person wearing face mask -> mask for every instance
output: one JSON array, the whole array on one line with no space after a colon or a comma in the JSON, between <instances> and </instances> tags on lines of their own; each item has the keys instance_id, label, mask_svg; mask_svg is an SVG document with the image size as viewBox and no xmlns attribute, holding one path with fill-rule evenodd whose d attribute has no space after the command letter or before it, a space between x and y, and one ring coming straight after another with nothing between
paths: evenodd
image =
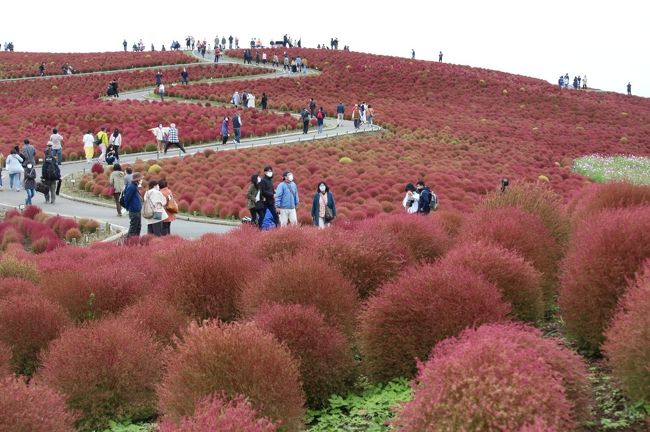
<instances>
[{"instance_id":1,"label":"person wearing face mask","mask_svg":"<svg viewBox=\"0 0 650 432\"><path fill-rule=\"evenodd\" d=\"M296 209L299 203L299 197L297 187L293 180L294 180L293 175L290 171L285 171L283 174L283 181L278 186L276 190L276 196L275 201L276 207L279 211L280 226L285 227L289 222L297 226L297 216Z\"/></svg>"},{"instance_id":2,"label":"person wearing face mask","mask_svg":"<svg viewBox=\"0 0 650 432\"><path fill-rule=\"evenodd\" d=\"M334 198L332 193L325 182L321 181L318 185L318 188L313 200L311 213L314 225L322 229L330 225L332 220L336 217L336 208Z\"/></svg>"},{"instance_id":3,"label":"person wearing face mask","mask_svg":"<svg viewBox=\"0 0 650 432\"><path fill-rule=\"evenodd\" d=\"M144 195L143 201L151 206L153 210L153 217L147 219L147 233L159 237L163 235L163 220L167 219L168 215L165 209L165 207L167 200L160 191L158 181L154 180L150 180L148 184L148 189Z\"/></svg>"},{"instance_id":4,"label":"person wearing face mask","mask_svg":"<svg viewBox=\"0 0 650 432\"><path fill-rule=\"evenodd\" d=\"M280 225L280 223L275 204L275 196L272 178L273 178L273 171L271 166L266 166L264 169L264 175L259 183L260 197L263 203L262 217L258 217L258 223L261 230L263 222L267 216L267 212L271 217L276 227Z\"/></svg>"},{"instance_id":5,"label":"person wearing face mask","mask_svg":"<svg viewBox=\"0 0 650 432\"><path fill-rule=\"evenodd\" d=\"M248 190L247 195L247 207L251 214L251 224L259 224L259 219L264 217L263 212L264 208L262 199L261 198L260 184L261 178L258 174L253 174L251 177L251 183Z\"/></svg>"},{"instance_id":6,"label":"person wearing face mask","mask_svg":"<svg viewBox=\"0 0 650 432\"><path fill-rule=\"evenodd\" d=\"M36 184L36 178L37 174L32 162L28 162L25 168L24 177L24 187L27 195L25 203L27 205L32 205L32 199L34 196Z\"/></svg>"},{"instance_id":7,"label":"person wearing face mask","mask_svg":"<svg viewBox=\"0 0 650 432\"><path fill-rule=\"evenodd\" d=\"M128 237L140 236L141 228L141 217L142 203L139 190L138 190L142 183L142 174L138 172L134 173L132 182L128 184L121 199L122 200L121 204L129 213L129 224Z\"/></svg>"},{"instance_id":8,"label":"person wearing face mask","mask_svg":"<svg viewBox=\"0 0 650 432\"><path fill-rule=\"evenodd\" d=\"M408 183L405 188L406 194L403 200L403 207L405 208L406 212L410 214L414 214L418 212L419 196L414 185L412 183Z\"/></svg>"}]
</instances>

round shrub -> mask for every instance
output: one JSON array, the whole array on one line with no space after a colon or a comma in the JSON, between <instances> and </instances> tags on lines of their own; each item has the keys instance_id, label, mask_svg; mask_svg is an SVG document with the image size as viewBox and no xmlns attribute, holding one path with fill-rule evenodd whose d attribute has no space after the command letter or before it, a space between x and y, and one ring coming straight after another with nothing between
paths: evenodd
<instances>
[{"instance_id":1,"label":"round shrub","mask_svg":"<svg viewBox=\"0 0 650 432\"><path fill-rule=\"evenodd\" d=\"M373 381L384 382L396 377L411 377L416 370L416 360L425 360L434 345L445 338L456 335L466 327L505 320L510 311L510 306L504 303L497 288L482 277L464 267L456 268L448 265L430 264L414 267L406 271L397 279L382 286L378 293L369 299L360 315L358 341L362 356L362 361L369 376Z\"/></svg>"},{"instance_id":2,"label":"round shrub","mask_svg":"<svg viewBox=\"0 0 650 432\"><path fill-rule=\"evenodd\" d=\"M402 214L396 215L388 215L365 220L356 229L363 231L371 231L377 235L386 236L394 236L397 242L401 244L408 253L413 261L432 261L445 253L450 246L451 242L450 238L440 224L427 217L406 217Z\"/></svg>"},{"instance_id":3,"label":"round shrub","mask_svg":"<svg viewBox=\"0 0 650 432\"><path fill-rule=\"evenodd\" d=\"M299 365L300 375L308 405L312 407L319 407L326 403L331 394L344 394L353 371L354 365L350 344L344 335L336 329L326 323L324 317L314 307L299 305L280 305L276 304L262 309L254 316L254 322L262 329L272 334L281 342L285 343L295 357L300 361Z\"/></svg>"},{"instance_id":4,"label":"round shrub","mask_svg":"<svg viewBox=\"0 0 650 432\"><path fill-rule=\"evenodd\" d=\"M73 425L76 416L68 410L62 396L54 390L42 385L28 385L18 378L8 377L0 377L0 432L75 432Z\"/></svg>"},{"instance_id":5,"label":"round shrub","mask_svg":"<svg viewBox=\"0 0 650 432\"><path fill-rule=\"evenodd\" d=\"M237 304L243 287L249 279L257 274L260 264L245 245L232 241L225 237L204 236L201 240L180 245L164 254L160 264L163 271L163 290L168 300L190 316L200 319L217 318L224 321L234 320L237 315ZM179 265L179 263L191 263L191 265Z\"/></svg>"},{"instance_id":6,"label":"round shrub","mask_svg":"<svg viewBox=\"0 0 650 432\"><path fill-rule=\"evenodd\" d=\"M483 276L501 292L503 299L510 302L514 316L523 321L535 322L543 318L544 310L543 294L541 286L541 275L530 263L526 261L517 253L504 248L498 245L481 242L469 242L458 245L440 260L451 268L456 267L465 267Z\"/></svg>"},{"instance_id":7,"label":"round shrub","mask_svg":"<svg viewBox=\"0 0 650 432\"><path fill-rule=\"evenodd\" d=\"M185 327L189 324L190 318L169 302L156 296L147 296L136 303L124 309L120 316L128 320L133 320L152 334L157 341L165 345L170 344L175 337L179 336Z\"/></svg>"},{"instance_id":8,"label":"round shrub","mask_svg":"<svg viewBox=\"0 0 650 432\"><path fill-rule=\"evenodd\" d=\"M459 339L451 338L438 344L431 354L431 358L425 365L421 366L413 399L404 406L394 423L401 431L436 431L457 430L518 431L522 427L541 422L555 430L574 430L575 424L571 417L571 405L565 397L563 387L556 376L540 357L536 350L525 348L504 338L474 337L474 332L466 332Z\"/></svg>"},{"instance_id":9,"label":"round shrub","mask_svg":"<svg viewBox=\"0 0 650 432\"><path fill-rule=\"evenodd\" d=\"M31 219L35 219L34 218L37 214L42 212L42 209L37 206L33 205L27 205L23 211L22 215L27 218Z\"/></svg>"},{"instance_id":10,"label":"round shrub","mask_svg":"<svg viewBox=\"0 0 650 432\"><path fill-rule=\"evenodd\" d=\"M10 254L5 254L0 257L0 279L12 277L20 278L34 282L38 282L40 278L39 272L34 264L21 260Z\"/></svg>"},{"instance_id":11,"label":"round shrub","mask_svg":"<svg viewBox=\"0 0 650 432\"><path fill-rule=\"evenodd\" d=\"M259 244L254 247L255 253L261 258L267 260L274 260L297 255L306 251L312 248L316 237L315 230L301 227L288 227L287 229L266 231L257 236L259 240Z\"/></svg>"},{"instance_id":12,"label":"round shrub","mask_svg":"<svg viewBox=\"0 0 650 432\"><path fill-rule=\"evenodd\" d=\"M463 223L464 219L464 213L456 210L450 209L446 209L442 210L438 210L433 213L431 217L435 223L439 224L448 235L453 239L457 236Z\"/></svg>"},{"instance_id":13,"label":"round shrub","mask_svg":"<svg viewBox=\"0 0 650 432\"><path fill-rule=\"evenodd\" d=\"M297 361L293 358L287 348L283 346L271 335L251 323L220 324L213 320L201 327L191 323L181 342L169 356L165 375L158 389L158 399L161 412L173 420L192 414L199 400L214 393L221 393L229 399L239 394L246 396L260 415L279 423L287 431L301 430L303 426L304 399L300 385Z\"/></svg>"},{"instance_id":14,"label":"round shrub","mask_svg":"<svg viewBox=\"0 0 650 432\"><path fill-rule=\"evenodd\" d=\"M14 295L20 294L22 295L35 294L39 293L39 289L32 281L20 278L12 277L7 277L5 278L0 278L0 300L7 297Z\"/></svg>"},{"instance_id":15,"label":"round shrub","mask_svg":"<svg viewBox=\"0 0 650 432\"><path fill-rule=\"evenodd\" d=\"M613 374L621 384L627 396L632 400L643 400L650 403L650 262L647 262L643 272L621 300L618 308L605 335L606 340L603 346L603 350L612 368Z\"/></svg>"},{"instance_id":16,"label":"round shrub","mask_svg":"<svg viewBox=\"0 0 650 432\"><path fill-rule=\"evenodd\" d=\"M609 182L605 183L595 183L583 188L569 206L573 222L577 224L591 216L603 210L645 206L650 206L650 186L642 185L637 185L627 182Z\"/></svg>"},{"instance_id":17,"label":"round shrub","mask_svg":"<svg viewBox=\"0 0 650 432\"><path fill-rule=\"evenodd\" d=\"M83 218L78 220L79 230L83 233L92 233L96 232L99 227L99 222L93 219L87 219Z\"/></svg>"},{"instance_id":18,"label":"round shrub","mask_svg":"<svg viewBox=\"0 0 650 432\"><path fill-rule=\"evenodd\" d=\"M610 321L618 301L627 289L628 281L641 267L645 259L650 258L650 212L647 207L603 211L582 223L572 236L568 251L562 265L559 305L569 335L576 339L581 347L592 352L597 352L603 340L603 330Z\"/></svg>"},{"instance_id":19,"label":"round shrub","mask_svg":"<svg viewBox=\"0 0 650 432\"><path fill-rule=\"evenodd\" d=\"M67 242L71 242L74 240L79 241L81 238L81 231L77 228L71 228L66 231L65 235L65 239Z\"/></svg>"},{"instance_id":20,"label":"round shrub","mask_svg":"<svg viewBox=\"0 0 650 432\"><path fill-rule=\"evenodd\" d=\"M240 395L238 395L229 400L214 396L203 399L198 402L193 417L182 417L178 423L165 419L158 427L158 432L205 432L209 431L228 432L273 432L277 430L277 425L265 418L257 419L257 413L248 400Z\"/></svg>"},{"instance_id":21,"label":"round shrub","mask_svg":"<svg viewBox=\"0 0 650 432\"><path fill-rule=\"evenodd\" d=\"M459 236L461 241L482 241L490 243L495 243L518 253L542 273L542 283L545 301L550 303L556 292L558 262L561 256L560 248L538 216L515 207L506 207L494 209L481 209L476 211L466 219Z\"/></svg>"},{"instance_id":22,"label":"round shrub","mask_svg":"<svg viewBox=\"0 0 650 432\"><path fill-rule=\"evenodd\" d=\"M163 367L160 349L149 334L131 321L113 318L95 322L80 328L71 328L64 332L59 339L52 342L43 357L43 364L36 378L38 382L43 382L63 394L69 407L81 411L81 416L76 425L82 431L102 430L107 427L110 420L129 420L136 421L149 418L155 413L155 385L159 381Z\"/></svg>"},{"instance_id":23,"label":"round shrub","mask_svg":"<svg viewBox=\"0 0 650 432\"><path fill-rule=\"evenodd\" d=\"M241 296L241 311L246 316L253 316L259 308L265 305L275 303L312 305L322 313L329 324L350 334L354 327L357 310L357 300L355 288L333 266L310 254L301 254L296 256L277 260L266 265L259 273L258 277L250 282L244 289Z\"/></svg>"},{"instance_id":24,"label":"round shrub","mask_svg":"<svg viewBox=\"0 0 650 432\"><path fill-rule=\"evenodd\" d=\"M11 363L13 372L30 376L37 368L39 364L38 356L41 350L47 347L48 343L57 338L63 329L71 323L65 312L61 307L36 294L19 294L0 299L0 341L11 347L12 353Z\"/></svg>"}]
</instances>

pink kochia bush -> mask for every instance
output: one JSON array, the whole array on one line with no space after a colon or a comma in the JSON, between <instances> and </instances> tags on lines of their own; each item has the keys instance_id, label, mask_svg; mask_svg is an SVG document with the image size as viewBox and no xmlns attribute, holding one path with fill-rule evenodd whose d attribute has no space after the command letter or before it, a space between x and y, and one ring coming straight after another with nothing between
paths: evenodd
<instances>
[{"instance_id":1,"label":"pink kochia bush","mask_svg":"<svg viewBox=\"0 0 650 432\"><path fill-rule=\"evenodd\" d=\"M582 223L572 236L567 254L562 265L561 284L559 302L560 310L570 336L576 339L581 346L592 351L597 351L603 340L603 331L610 321L620 297L624 294L628 286L628 282L642 266L644 261L650 257L650 206L635 208L603 211Z\"/></svg>"},{"instance_id":2,"label":"pink kochia bush","mask_svg":"<svg viewBox=\"0 0 650 432\"><path fill-rule=\"evenodd\" d=\"M589 388L586 369L579 357L555 341L543 339L538 330L515 324L483 326L477 329L468 329L458 337L445 340L435 347L428 362L420 366L420 372L416 381L414 398L400 412L395 422L402 431L436 431L459 430L504 431L534 430L575 430L589 415Z\"/></svg>"},{"instance_id":3,"label":"pink kochia bush","mask_svg":"<svg viewBox=\"0 0 650 432\"><path fill-rule=\"evenodd\" d=\"M526 261L517 253L498 245L481 242L468 242L459 245L447 253L440 261L451 267L466 267L485 277L489 282L493 283L500 292L505 300L511 302L513 315L522 321L535 322L543 318L544 310L543 295L541 285L541 274L530 263Z\"/></svg>"},{"instance_id":4,"label":"pink kochia bush","mask_svg":"<svg viewBox=\"0 0 650 432\"><path fill-rule=\"evenodd\" d=\"M57 392L43 385L29 385L19 378L7 377L0 377L0 432L75 432L73 425L76 415L66 407L64 398Z\"/></svg>"},{"instance_id":5,"label":"pink kochia bush","mask_svg":"<svg viewBox=\"0 0 650 432\"><path fill-rule=\"evenodd\" d=\"M650 403L650 261L647 261L642 272L619 303L619 306L605 334L606 341L603 345L603 350L612 368L614 375L621 384L626 394L633 400L643 400Z\"/></svg>"},{"instance_id":6,"label":"pink kochia bush","mask_svg":"<svg viewBox=\"0 0 650 432\"><path fill-rule=\"evenodd\" d=\"M158 428L158 432L207 432L211 431L226 432L273 432L277 430L277 425L265 418L257 418L257 413L245 397L238 395L229 399L213 396L200 400L197 404L193 416L181 418L177 423L170 420L163 421Z\"/></svg>"},{"instance_id":7,"label":"pink kochia bush","mask_svg":"<svg viewBox=\"0 0 650 432\"><path fill-rule=\"evenodd\" d=\"M260 329L252 323L221 324L212 320L200 327L196 324L191 324L174 351L169 354L165 375L158 389L159 411L173 421L194 414L198 401L215 393L229 399L242 395L247 397L254 409L261 415L279 423L283 430L294 431L303 429L304 397L300 386L298 364L286 347L282 345L270 334Z\"/></svg>"},{"instance_id":8,"label":"pink kochia bush","mask_svg":"<svg viewBox=\"0 0 650 432\"><path fill-rule=\"evenodd\" d=\"M262 268L256 278L245 287L241 297L241 310L245 316L253 316L262 306L275 303L311 305L323 314L328 324L342 330L348 334L352 333L355 323L355 316L357 312L357 299L356 292L351 283L346 280L336 268L312 254L303 254L274 261Z\"/></svg>"},{"instance_id":9,"label":"pink kochia bush","mask_svg":"<svg viewBox=\"0 0 650 432\"><path fill-rule=\"evenodd\" d=\"M162 374L162 361L160 348L148 333L129 320L109 318L78 328L71 328L64 332L59 339L52 342L43 357L43 365L36 378L37 382L44 383L63 394L69 407L83 413L76 425L79 430L85 431L102 430L108 426L110 420L118 421L127 419L135 421L151 417L155 412L155 386Z\"/></svg>"},{"instance_id":10,"label":"pink kochia bush","mask_svg":"<svg viewBox=\"0 0 650 432\"><path fill-rule=\"evenodd\" d=\"M650 186L644 185L637 185L625 182L609 182L604 184L595 183L583 189L580 192L569 206L574 223L578 224L583 220L603 210L644 206L650 206Z\"/></svg>"},{"instance_id":11,"label":"pink kochia bush","mask_svg":"<svg viewBox=\"0 0 650 432\"><path fill-rule=\"evenodd\" d=\"M151 295L143 298L137 302L123 310L120 316L128 320L132 320L151 333L157 341L165 345L171 343L175 336L180 336L184 328L189 324L190 318L169 302L155 295Z\"/></svg>"},{"instance_id":12,"label":"pink kochia bush","mask_svg":"<svg viewBox=\"0 0 650 432\"><path fill-rule=\"evenodd\" d=\"M414 267L406 271L399 277L383 286L376 295L369 299L360 315L359 322L358 342L362 356L362 361L369 376L373 381L382 382L400 376L414 376L417 359L425 360L435 344L448 337L454 336L467 327L505 320L510 312L510 306L502 300L501 294L495 286L469 269L442 264L429 264Z\"/></svg>"},{"instance_id":13,"label":"pink kochia bush","mask_svg":"<svg viewBox=\"0 0 650 432\"><path fill-rule=\"evenodd\" d=\"M312 306L294 305L281 305L277 304L261 309L254 317L254 322L262 329L272 334L281 342L285 343L292 353L300 362L300 373L304 391L309 405L315 407L322 406L332 394L343 394L353 371L354 365L351 348L347 339L340 331L326 323L323 315Z\"/></svg>"}]
</instances>

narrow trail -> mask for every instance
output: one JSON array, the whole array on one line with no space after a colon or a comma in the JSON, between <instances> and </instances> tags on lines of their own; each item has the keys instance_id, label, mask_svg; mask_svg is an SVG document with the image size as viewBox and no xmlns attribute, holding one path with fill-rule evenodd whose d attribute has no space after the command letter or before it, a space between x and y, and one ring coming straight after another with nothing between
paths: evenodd
<instances>
[{"instance_id":1,"label":"narrow trail","mask_svg":"<svg viewBox=\"0 0 650 432\"><path fill-rule=\"evenodd\" d=\"M338 128L335 119L325 118L323 132L318 134L316 128L311 127L308 135L298 131L259 137L242 138L240 145L233 142L224 146L217 141L185 147L189 156L208 149L215 151L234 151L241 149L310 142L353 134L375 132L381 130L379 126L363 125L356 130L352 121L344 120ZM43 195L37 193L33 200L34 204L42 207L45 211L72 217L96 219L123 227L128 227L128 216L117 217L113 202L106 200L85 199L61 194L54 205L44 203ZM187 238L198 238L203 234L212 232L221 233L228 231L239 223L215 219L193 218L181 214L172 225L172 233ZM283 78L287 79L319 75L319 71L310 69L307 74L287 74L277 67L275 72L257 75L231 77L197 81L189 83L232 81L255 79L274 79ZM4 189L0 193L0 206L14 208L25 203L25 191L16 192L8 188L8 178L3 178ZM170 150L166 156L159 156L155 151L120 155L120 162L129 164L139 160L174 158L180 156L180 150ZM84 161L64 162L61 166L61 174L68 186L73 176L90 170L91 165ZM160 100L153 94L153 86L142 89L120 92L120 98L111 100L149 100L154 104ZM203 59L195 53L191 53L201 61L194 63L127 69L125 71L152 70L163 68L200 65L213 63L207 59ZM216 65L229 64L244 65L242 60L225 57ZM176 102L198 104L206 101L187 100L178 98L165 98ZM47 79L48 77L28 77L1 81L35 79ZM246 67L270 69L269 65L246 65ZM109 74L117 71L103 71L86 74ZM179 133L182 138L183 125L178 123ZM222 106L233 106L229 104L216 102ZM279 114L285 112L270 110ZM297 119L299 114L292 113ZM36 169L40 172L40 166Z\"/></svg>"}]
</instances>

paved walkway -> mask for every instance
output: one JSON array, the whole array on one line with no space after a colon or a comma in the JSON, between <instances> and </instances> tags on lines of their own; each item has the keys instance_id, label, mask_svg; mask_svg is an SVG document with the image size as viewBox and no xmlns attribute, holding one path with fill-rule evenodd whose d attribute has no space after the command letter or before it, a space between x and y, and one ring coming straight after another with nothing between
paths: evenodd
<instances>
[{"instance_id":1,"label":"paved walkway","mask_svg":"<svg viewBox=\"0 0 650 432\"><path fill-rule=\"evenodd\" d=\"M265 137L242 139L241 144L232 142L224 146L220 141L186 147L188 154L195 154L208 149L216 151L230 151L239 149L307 142L357 133L371 132L381 130L378 126L365 125L356 131L352 122L347 120L343 121L340 127L336 127L336 119L326 119L323 132L319 135L316 128L310 128L309 134L303 134L302 130L293 132ZM108 201L103 204L88 202L82 202L62 196L57 197L55 205L45 204L43 194L36 193L33 203L42 207L46 212L82 218L93 218L128 228L128 216L117 217L115 208ZM208 223L188 220L177 220L172 225L172 233L188 238L198 238L203 234L212 232L221 233L226 232L233 228L232 223L222 223L218 220L213 220ZM0 205L15 207L24 203L25 195L24 189L19 192L9 190L8 178L5 170L3 170L3 179L4 189L0 194ZM90 165L84 161L78 162L65 162L61 167L62 176L90 170ZM120 93L120 100L140 100L149 99L153 90L150 88ZM139 159L157 159L157 152L143 152L134 154L122 155L120 159L121 163L132 163ZM284 74L281 70L273 74L267 74L250 77L243 77L239 79L259 79L282 76L297 77L298 74L290 75ZM163 159L180 156L180 150L171 150ZM181 137L183 132L183 124L178 124ZM227 60L218 64L240 63ZM205 101L181 101L187 103L196 103ZM147 231L143 222L143 233ZM159 98L151 98L154 102ZM40 165L37 169L40 175Z\"/></svg>"}]
</instances>

